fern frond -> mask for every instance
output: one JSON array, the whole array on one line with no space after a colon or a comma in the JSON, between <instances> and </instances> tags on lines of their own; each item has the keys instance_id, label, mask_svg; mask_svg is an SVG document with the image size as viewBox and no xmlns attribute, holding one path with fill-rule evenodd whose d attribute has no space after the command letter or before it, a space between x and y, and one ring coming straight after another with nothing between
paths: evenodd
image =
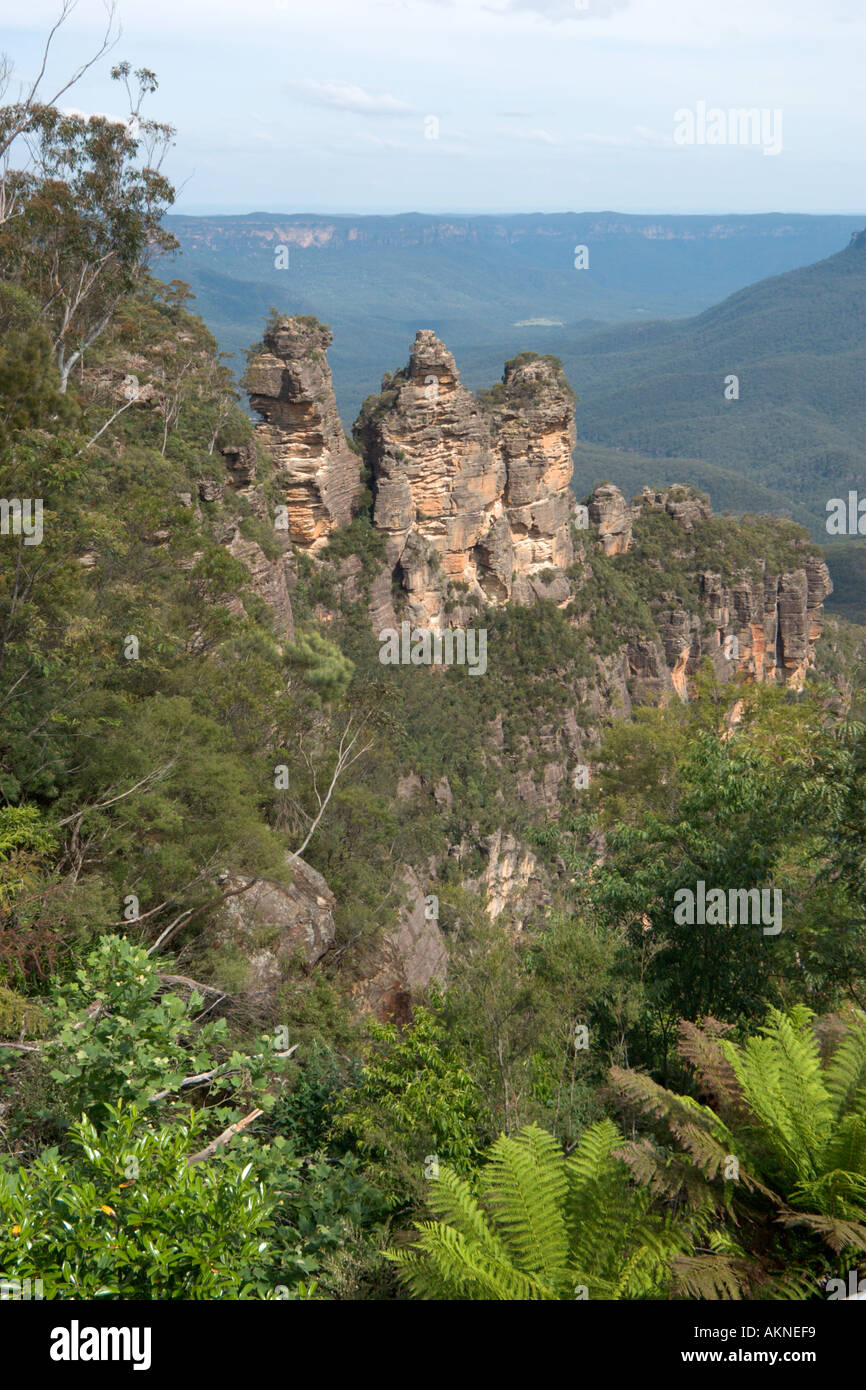
<instances>
[{"instance_id":1,"label":"fern frond","mask_svg":"<svg viewBox=\"0 0 866 1390\"><path fill-rule=\"evenodd\" d=\"M819 1155L829 1135L832 1122L832 1106L822 1077L818 1045L810 1026L811 1012L799 1006L788 1016L774 1009L762 1031L763 1037L750 1038L743 1048L724 1040L720 1045L731 1063L764 1143L769 1145L788 1183L814 1175L818 1169Z\"/></svg>"},{"instance_id":2,"label":"fern frond","mask_svg":"<svg viewBox=\"0 0 866 1390\"><path fill-rule=\"evenodd\" d=\"M563 1212L567 1183L562 1148L554 1136L535 1125L529 1125L513 1139L502 1135L492 1146L486 1170L489 1200L505 1243L519 1268L539 1276L550 1289L561 1286L568 1263L568 1240Z\"/></svg>"},{"instance_id":3,"label":"fern frond","mask_svg":"<svg viewBox=\"0 0 866 1390\"><path fill-rule=\"evenodd\" d=\"M725 1300L738 1301L743 1297L744 1275L744 1263L725 1255L701 1253L696 1255L678 1255L673 1262L673 1271L676 1291L684 1297L707 1300Z\"/></svg>"},{"instance_id":4,"label":"fern frond","mask_svg":"<svg viewBox=\"0 0 866 1390\"><path fill-rule=\"evenodd\" d=\"M730 1156L737 1158L739 1166L739 1180L749 1189L768 1191L754 1173L754 1167L741 1139L736 1140L727 1126L714 1111L691 1098L668 1091L644 1074L613 1067L608 1075L620 1094L642 1113L665 1122L679 1144L689 1155L696 1169L708 1180L716 1179L723 1172Z\"/></svg>"},{"instance_id":5,"label":"fern frond","mask_svg":"<svg viewBox=\"0 0 866 1390\"><path fill-rule=\"evenodd\" d=\"M852 1110L862 1113L866 1107L866 1031L866 1017L860 1014L841 1040L825 1072L825 1084L833 1109L833 1117L837 1120Z\"/></svg>"},{"instance_id":6,"label":"fern frond","mask_svg":"<svg viewBox=\"0 0 866 1390\"><path fill-rule=\"evenodd\" d=\"M733 1068L720 1045L719 1039L684 1018L679 1025L679 1054L695 1071L704 1090L711 1096L720 1116L728 1122L743 1118L745 1111L742 1095L742 1091Z\"/></svg>"},{"instance_id":7,"label":"fern frond","mask_svg":"<svg viewBox=\"0 0 866 1390\"><path fill-rule=\"evenodd\" d=\"M866 1250L866 1225L856 1221L844 1220L818 1213L803 1213L785 1209L778 1214L777 1219L786 1226L803 1226L813 1231L821 1237L834 1253L838 1254L847 1249Z\"/></svg>"},{"instance_id":8,"label":"fern frond","mask_svg":"<svg viewBox=\"0 0 866 1390\"><path fill-rule=\"evenodd\" d=\"M389 1250L384 1252L387 1258L400 1267L400 1273L416 1296L427 1299L521 1301L545 1300L554 1296L542 1284L508 1262L486 1257L486 1253L459 1232L442 1223L426 1222L418 1225L420 1238L412 1251Z\"/></svg>"},{"instance_id":9,"label":"fern frond","mask_svg":"<svg viewBox=\"0 0 866 1390\"><path fill-rule=\"evenodd\" d=\"M848 1115L835 1126L821 1156L821 1169L826 1172L838 1170L846 1172L856 1178L866 1179L866 1117L858 1115Z\"/></svg>"}]
</instances>

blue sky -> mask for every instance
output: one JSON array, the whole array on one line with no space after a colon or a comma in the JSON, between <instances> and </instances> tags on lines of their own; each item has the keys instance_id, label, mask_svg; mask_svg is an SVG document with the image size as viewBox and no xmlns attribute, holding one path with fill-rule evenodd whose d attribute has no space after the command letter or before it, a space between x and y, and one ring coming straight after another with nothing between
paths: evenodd
<instances>
[{"instance_id":1,"label":"blue sky","mask_svg":"<svg viewBox=\"0 0 866 1390\"><path fill-rule=\"evenodd\" d=\"M179 130L167 171L179 188L177 212L471 212L597 210L678 213L789 211L859 213L866 203L862 106L866 63L866 0L118 0L123 35L110 56L154 68L161 83L148 112ZM775 114L782 149L766 155L760 143L677 144L677 113L700 111L756 108ZM23 79L35 68L41 36L57 13L56 0L0 0L0 42ZM80 0L57 40L52 72L63 73L89 52L105 20L101 0ZM124 114L105 60L65 101L79 110Z\"/></svg>"}]
</instances>

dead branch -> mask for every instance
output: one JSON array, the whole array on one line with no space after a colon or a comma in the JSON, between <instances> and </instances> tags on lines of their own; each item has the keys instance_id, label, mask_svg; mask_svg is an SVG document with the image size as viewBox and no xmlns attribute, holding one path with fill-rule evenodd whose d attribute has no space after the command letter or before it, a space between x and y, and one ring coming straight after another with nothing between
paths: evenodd
<instances>
[{"instance_id":1,"label":"dead branch","mask_svg":"<svg viewBox=\"0 0 866 1390\"><path fill-rule=\"evenodd\" d=\"M194 910L186 910L177 917L161 934L147 952L149 956L153 954L165 944L178 931L196 917L225 901L229 898L238 896L248 891L258 883L257 876L239 888L226 891Z\"/></svg>"},{"instance_id":2,"label":"dead branch","mask_svg":"<svg viewBox=\"0 0 866 1390\"><path fill-rule=\"evenodd\" d=\"M230 1126L207 1145L204 1149L189 1157L187 1161L188 1167L213 1157L217 1150L234 1136L264 1114L263 1110L255 1109L242 1119Z\"/></svg>"},{"instance_id":3,"label":"dead branch","mask_svg":"<svg viewBox=\"0 0 866 1390\"><path fill-rule=\"evenodd\" d=\"M58 822L61 827L81 818L87 813L104 809L127 797L148 783L164 776L177 763L177 757L171 759L160 768L148 773L133 786L116 796L110 798L103 802L81 808Z\"/></svg>"}]
</instances>

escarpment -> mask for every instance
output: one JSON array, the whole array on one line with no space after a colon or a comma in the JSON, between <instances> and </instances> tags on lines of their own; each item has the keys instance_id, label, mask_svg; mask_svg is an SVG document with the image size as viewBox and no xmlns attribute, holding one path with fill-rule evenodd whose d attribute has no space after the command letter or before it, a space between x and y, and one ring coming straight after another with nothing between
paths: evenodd
<instances>
[{"instance_id":1,"label":"escarpment","mask_svg":"<svg viewBox=\"0 0 866 1390\"><path fill-rule=\"evenodd\" d=\"M501 382L476 396L462 384L453 356L432 330L418 330L406 366L384 376L380 393L366 399L353 429L361 459L349 447L337 411L326 352L333 335L313 318L297 317L272 321L246 373L251 405L263 418L254 437L273 459L273 488L292 549L328 566L328 542L369 498L369 522L385 556L365 588L371 625L375 632L404 620L419 628L438 630L465 626L487 609L550 600L588 634L590 647L607 659L603 685L624 680L638 700L688 699L689 680L708 657L720 678L802 685L823 626L823 601L832 588L826 565L797 529L782 521L739 526L726 518L714 518L708 499L689 488L645 489L630 505L613 483L600 484L582 506L571 493L572 453L576 436L574 395L556 358L524 352L506 364ZM647 621L635 622L634 602L625 614L599 596L598 551L630 585ZM229 451L227 488L254 496L255 450ZM341 594L357 598L359 559L343 556L337 571ZM255 555L261 592L281 590ZM621 674L611 668L613 648L623 657ZM362 468L370 491L362 492Z\"/></svg>"},{"instance_id":2,"label":"escarpment","mask_svg":"<svg viewBox=\"0 0 866 1390\"><path fill-rule=\"evenodd\" d=\"M620 574L634 576L648 601L656 632L649 630L625 643L629 673L650 697L672 688L682 699L688 699L688 680L708 657L719 679L786 683L799 690L815 660L815 645L823 630L823 601L833 590L826 563L795 526L782 521L765 523L774 529L767 555L760 549L764 535L754 534L747 565L736 562L745 532L737 538L738 523L714 517L707 498L683 486L658 492L646 487L629 508L618 489L606 483L596 488L586 507L596 531L595 540L606 556L616 556Z\"/></svg>"},{"instance_id":3,"label":"escarpment","mask_svg":"<svg viewBox=\"0 0 866 1390\"><path fill-rule=\"evenodd\" d=\"M264 332L263 350L252 357L245 377L253 410L264 418L256 429L256 440L268 449L276 471L276 483L286 507L289 539L297 546L314 554L323 547L332 532L350 523L353 504L361 487L359 463L348 444L337 410L326 350L333 338L329 329L312 318L297 317L281 320Z\"/></svg>"},{"instance_id":4,"label":"escarpment","mask_svg":"<svg viewBox=\"0 0 866 1390\"><path fill-rule=\"evenodd\" d=\"M339 419L326 354L331 331L306 316L272 322L246 374L252 407L263 417L255 441L270 452L284 528L294 549L327 563L329 538L347 526L362 497L361 465L369 482L370 524L383 543L384 562L367 586L370 621L376 631L404 619L414 626L437 630L465 625L486 609L551 600L592 637L596 621L593 560L583 547L585 537L645 596L651 620L632 629L617 611L601 613L609 646L617 629L625 679L639 699L688 698L689 679L707 657L720 677L802 685L823 626L823 601L832 588L825 563L797 534L786 535L782 562L760 553L761 536L743 565L730 562L738 546L703 496L688 488L646 489L630 506L616 486L603 482L579 508L570 490L576 433L573 394L556 359L525 352L507 363L501 382L476 396L462 384L453 356L431 330L418 330L406 367L384 376L380 394L367 398L353 429L362 460L350 449ZM255 449L227 457L228 489L255 496ZM260 592L282 593L282 585L266 574L260 556L243 557L258 563Z\"/></svg>"},{"instance_id":5,"label":"escarpment","mask_svg":"<svg viewBox=\"0 0 866 1390\"><path fill-rule=\"evenodd\" d=\"M607 725L630 716L635 706L690 700L707 661L721 681L774 682L800 689L814 660L831 583L825 563L800 527L776 518L714 516L708 498L688 487L647 488L630 502L608 481L581 500L572 493L572 452L576 439L574 398L557 359L524 352L507 363L500 383L475 395L461 382L455 359L433 331L418 331L406 366L384 376L381 392L367 399L354 426L355 453L339 422L326 357L331 332L304 318L275 321L248 371L252 405L263 418L252 445L225 450L226 477L201 484L199 506L219 505L228 519L246 503L256 519L274 525L274 555L261 532L235 524L225 542L250 571L254 591L274 608L281 636L318 622L377 688L412 722L406 761L392 762L383 805L398 831L388 864L390 913L379 934L357 949L351 995L358 1010L405 1022L422 992L448 977L451 934L462 930L452 905L439 918L439 888L453 882L473 901L479 918L528 937L573 888L572 869L539 853L531 827L583 808ZM280 950L255 957L252 984L269 998L301 953L309 971L333 943L332 905L323 889L311 904L282 898L268 885L248 906L255 931L282 929ZM436 665L436 656L407 659L417 633L456 637L459 628L485 630L484 679L441 690L407 665ZM397 658L382 661L382 630L411 631Z\"/></svg>"}]
</instances>

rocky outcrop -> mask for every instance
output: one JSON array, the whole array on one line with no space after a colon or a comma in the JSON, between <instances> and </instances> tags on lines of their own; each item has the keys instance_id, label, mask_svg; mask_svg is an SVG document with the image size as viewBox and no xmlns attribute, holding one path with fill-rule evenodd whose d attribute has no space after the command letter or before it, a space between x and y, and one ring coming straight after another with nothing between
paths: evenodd
<instances>
[{"instance_id":1,"label":"rocky outcrop","mask_svg":"<svg viewBox=\"0 0 866 1390\"><path fill-rule=\"evenodd\" d=\"M366 401L354 430L372 473L374 495L373 522L386 536L389 579L396 579L406 597L406 617L421 626L458 626L465 617L461 606L529 602L541 595L565 604L571 592L564 572L573 559L570 519L571 452L576 438L570 391L554 361L529 354L508 364L501 384L482 405L460 382L454 359L433 332L420 330L406 368L384 378L381 394Z\"/></svg>"},{"instance_id":2,"label":"rocky outcrop","mask_svg":"<svg viewBox=\"0 0 866 1390\"><path fill-rule=\"evenodd\" d=\"M594 491L588 500L587 507L590 522L598 528L598 538L606 555L617 555L627 552L632 542L632 513L619 489L611 484L600 484Z\"/></svg>"},{"instance_id":3,"label":"rocky outcrop","mask_svg":"<svg viewBox=\"0 0 866 1390\"><path fill-rule=\"evenodd\" d=\"M637 514L644 509L663 510L679 524L686 533L690 533L697 522L708 519L712 514L712 508L707 498L685 485L678 485L662 491L657 491L645 486L636 502L634 510Z\"/></svg>"},{"instance_id":4,"label":"rocky outcrop","mask_svg":"<svg viewBox=\"0 0 866 1390\"><path fill-rule=\"evenodd\" d=\"M756 555L752 567L723 574L706 570L697 571L698 603L692 610L676 602L655 605L653 615L661 645L646 637L627 644L630 674L638 682L641 697L665 698L665 688L672 686L681 699L688 699L688 679L707 656L721 679L741 678L758 683L777 681L799 690L815 660L815 645L823 629L823 600L833 591L828 569L821 556L806 551L801 540L793 542L792 558L803 552L802 566L773 573L763 556ZM644 510L664 511L682 532L682 542L672 535L670 554L687 559L692 552L689 536L713 515L707 499L687 487L675 487L660 493L646 487L630 509L635 524ZM596 507L596 514L620 512L615 498Z\"/></svg>"},{"instance_id":5,"label":"rocky outcrop","mask_svg":"<svg viewBox=\"0 0 866 1390\"><path fill-rule=\"evenodd\" d=\"M426 894L415 871L407 866L401 866L397 884L404 899L400 909L396 928L386 935L367 960L361 977L354 989L355 1004L362 1012L371 1013L381 1019L390 1019L402 1024L410 1020L412 1000L435 982L444 983L447 977L448 955L446 944L438 923L438 902L434 895Z\"/></svg>"},{"instance_id":6,"label":"rocky outcrop","mask_svg":"<svg viewBox=\"0 0 866 1390\"><path fill-rule=\"evenodd\" d=\"M264 350L251 359L246 377L252 407L264 420L256 429L256 440L269 450L275 469L275 479L287 510L289 539L297 546L314 554L326 544L329 534L350 522L353 504L360 489L360 463L348 445L337 410L326 351L333 338L329 329L312 318L285 318L270 326L264 334Z\"/></svg>"},{"instance_id":7,"label":"rocky outcrop","mask_svg":"<svg viewBox=\"0 0 866 1390\"><path fill-rule=\"evenodd\" d=\"M222 450L228 476L228 485L236 495L245 497L250 500L255 510L260 508L260 495L257 487L258 471L258 453L254 443L241 446L228 446Z\"/></svg>"},{"instance_id":8,"label":"rocky outcrop","mask_svg":"<svg viewBox=\"0 0 866 1390\"><path fill-rule=\"evenodd\" d=\"M572 453L576 440L573 399L559 368L545 358L533 357L508 362L503 376L504 400L492 419L505 469L505 508L513 550L513 597L528 603L534 596L551 597L549 582L539 586L539 577L547 570L564 571L572 563L571 508ZM558 598L567 599L571 590L560 572Z\"/></svg>"},{"instance_id":9,"label":"rocky outcrop","mask_svg":"<svg viewBox=\"0 0 866 1390\"><path fill-rule=\"evenodd\" d=\"M519 929L523 927L525 920L546 897L541 879L538 862L534 854L519 842L512 834L499 830L485 840L483 847L488 861L479 879L486 898L486 909L490 918L494 920L505 913Z\"/></svg>"},{"instance_id":10,"label":"rocky outcrop","mask_svg":"<svg viewBox=\"0 0 866 1390\"><path fill-rule=\"evenodd\" d=\"M576 437L572 394L557 359L524 352L506 365L501 383L475 397L461 382L453 356L432 330L418 331L407 366L384 377L381 393L366 400L353 430L371 479L373 525L385 539L385 561L378 573L365 572L358 557L344 557L331 576L342 600L355 603L364 596L374 631L397 628L400 622L436 629L467 626L487 606L551 599L584 626L587 617L569 604L588 567L581 531L574 531L571 454ZM709 499L689 487L645 488L630 506L616 486L603 482L590 495L577 525L591 524L584 540L627 567L638 547L637 528L648 513L661 513L670 534L640 561L666 577L670 556L673 583L652 599L652 622L640 620L623 644L629 695L641 702L688 697L689 679L708 655L720 677L802 684L823 626L823 600L832 589L824 561L793 546L791 567L772 573L759 554L748 571L719 573L705 568ZM247 369L252 406L263 418L255 439L269 449L287 512L288 540L325 563L328 536L349 522L360 485L360 463L348 447L338 416L325 353L332 334L312 318L280 319L266 330L263 349ZM291 635L291 564L271 561L240 537L231 543L276 613L280 633ZM227 480L203 479L199 485L199 506L236 494L246 496L256 514L264 515L255 446L226 450ZM555 805L567 765L554 753L542 783L524 787L525 799ZM695 556L688 583L677 584L675 570Z\"/></svg>"},{"instance_id":11,"label":"rocky outcrop","mask_svg":"<svg viewBox=\"0 0 866 1390\"><path fill-rule=\"evenodd\" d=\"M288 642L294 639L294 623L290 595L295 578L290 552L270 560L257 542L243 537L240 531L235 529L227 546L230 553L248 568L252 590L269 605L273 616L275 633L280 640ZM244 613L242 604L237 600L237 612Z\"/></svg>"},{"instance_id":12,"label":"rocky outcrop","mask_svg":"<svg viewBox=\"0 0 866 1390\"><path fill-rule=\"evenodd\" d=\"M225 899L223 924L217 929L215 944L220 947L239 950L244 959L247 976L242 989L244 996L260 1005L269 1006L275 1002L280 985L294 969L312 967L333 945L335 937L334 909L336 901L324 878L301 858L292 863L291 881L287 886L260 879L252 888ZM220 883L222 889L242 888L244 882L226 873Z\"/></svg>"},{"instance_id":13,"label":"rocky outcrop","mask_svg":"<svg viewBox=\"0 0 866 1390\"><path fill-rule=\"evenodd\" d=\"M702 602L715 630L702 645L699 639L693 655L693 665L705 649L722 677L740 674L755 682L778 681L800 688L810 667L814 664L815 644L823 629L823 601L833 590L826 564L819 556L807 555L803 568L778 574L766 573L763 561L758 562L758 574L741 572L732 583L724 584L718 574L704 573L700 576Z\"/></svg>"}]
</instances>

